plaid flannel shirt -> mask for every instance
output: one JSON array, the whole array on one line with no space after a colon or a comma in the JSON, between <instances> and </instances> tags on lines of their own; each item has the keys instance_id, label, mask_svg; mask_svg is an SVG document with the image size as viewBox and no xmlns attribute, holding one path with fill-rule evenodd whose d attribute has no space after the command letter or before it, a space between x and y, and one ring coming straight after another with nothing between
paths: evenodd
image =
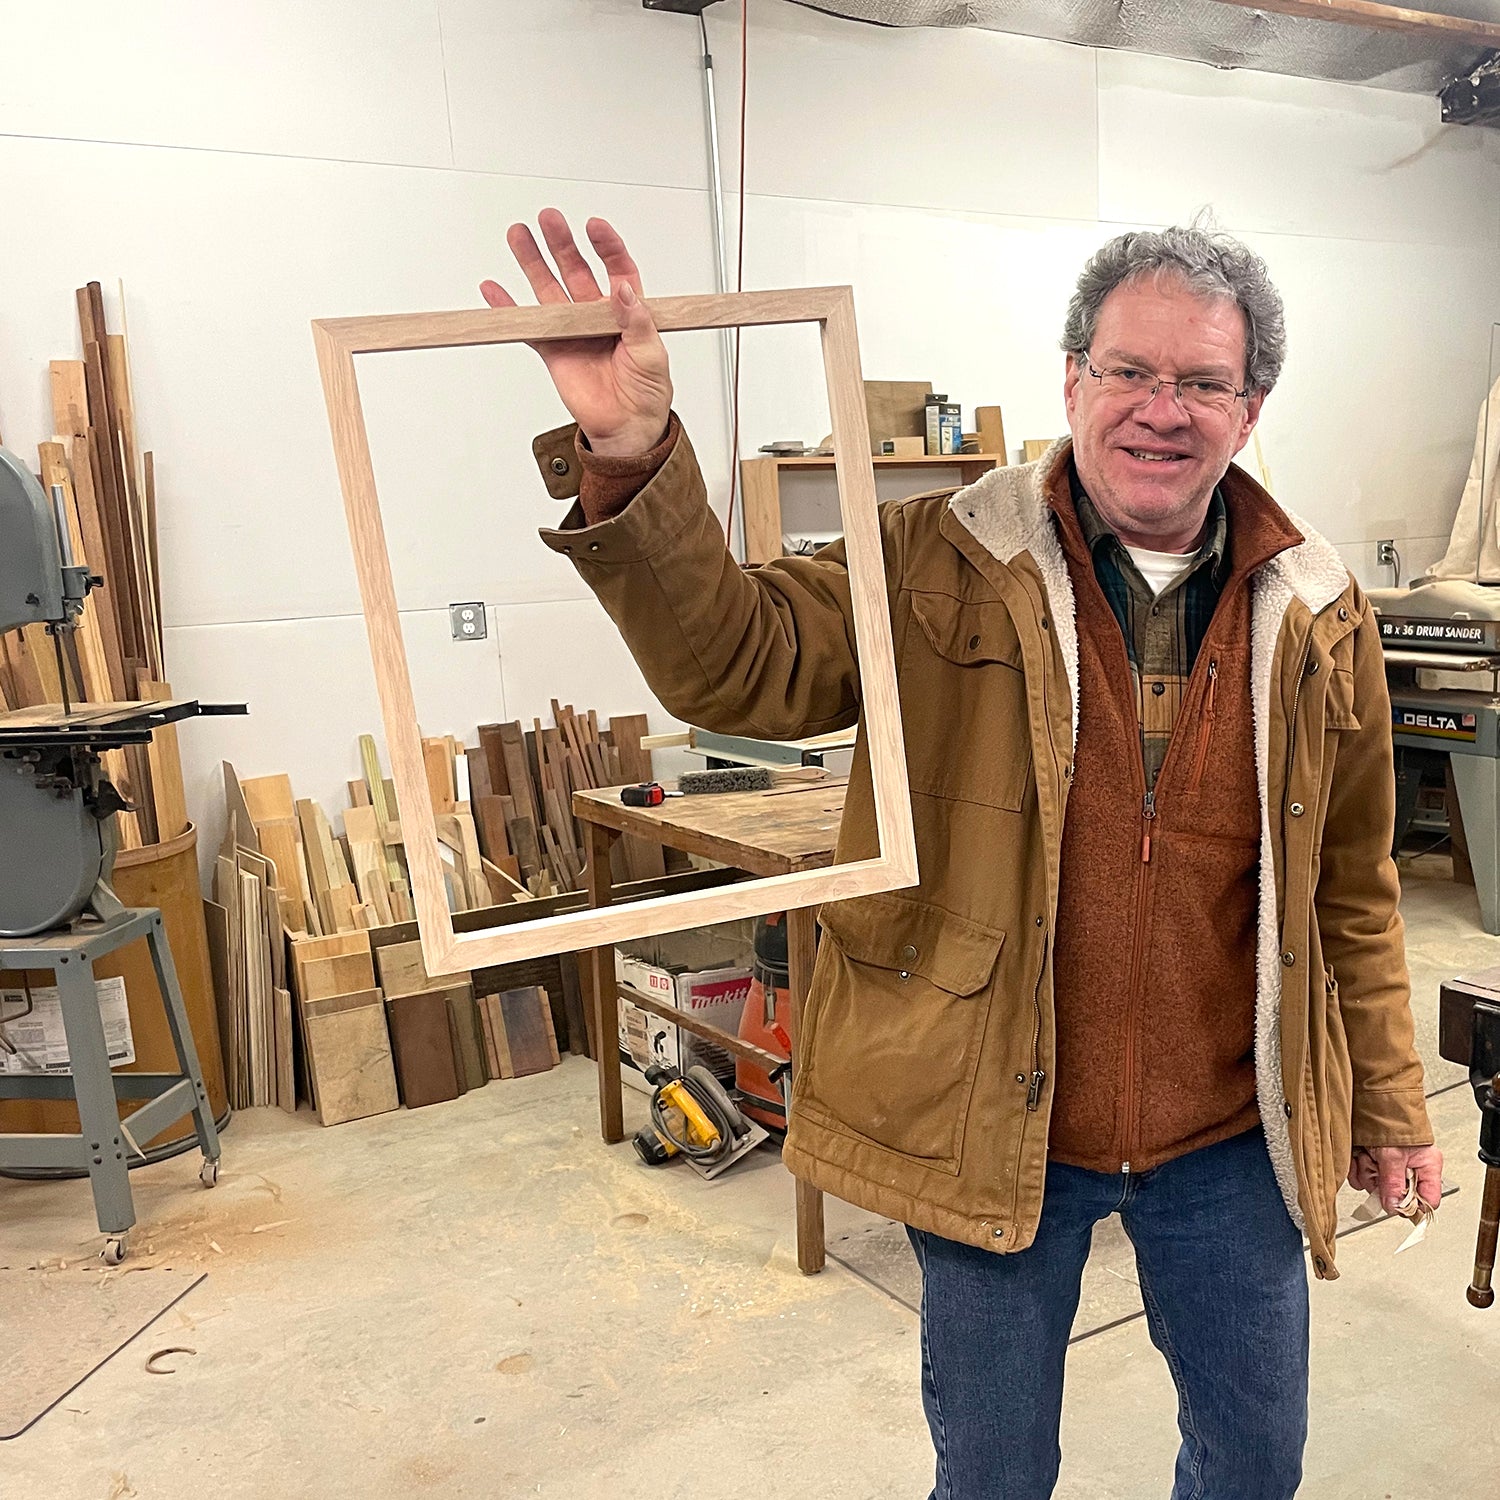
<instances>
[{"instance_id":1,"label":"plaid flannel shirt","mask_svg":"<svg viewBox=\"0 0 1500 1500\"><path fill-rule=\"evenodd\" d=\"M1072 490L1078 520L1093 559L1096 577L1122 630L1131 667L1134 694L1138 708L1146 786L1154 789L1197 655L1217 605L1229 568L1227 509L1217 486L1211 498L1204 536L1190 570L1159 596L1154 596L1125 549L1097 512L1073 471Z\"/></svg>"}]
</instances>

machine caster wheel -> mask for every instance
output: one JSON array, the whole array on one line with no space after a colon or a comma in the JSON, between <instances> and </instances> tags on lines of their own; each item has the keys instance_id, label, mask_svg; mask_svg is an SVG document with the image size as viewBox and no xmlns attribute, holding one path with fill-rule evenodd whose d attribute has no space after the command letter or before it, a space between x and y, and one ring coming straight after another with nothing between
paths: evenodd
<instances>
[{"instance_id":1,"label":"machine caster wheel","mask_svg":"<svg viewBox=\"0 0 1500 1500\"><path fill-rule=\"evenodd\" d=\"M100 1258L106 1265L113 1266L119 1265L125 1257L127 1245L125 1234L107 1237L105 1244L100 1253Z\"/></svg>"},{"instance_id":2,"label":"machine caster wheel","mask_svg":"<svg viewBox=\"0 0 1500 1500\"><path fill-rule=\"evenodd\" d=\"M219 1159L206 1159L203 1164L199 1174L200 1180L207 1189L215 1186L218 1180L219 1170Z\"/></svg>"}]
</instances>

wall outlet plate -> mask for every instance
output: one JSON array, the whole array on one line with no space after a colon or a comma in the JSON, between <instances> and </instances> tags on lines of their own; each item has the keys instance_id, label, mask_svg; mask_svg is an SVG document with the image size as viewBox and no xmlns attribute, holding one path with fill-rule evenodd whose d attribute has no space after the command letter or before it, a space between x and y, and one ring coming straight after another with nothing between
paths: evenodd
<instances>
[{"instance_id":1,"label":"wall outlet plate","mask_svg":"<svg viewBox=\"0 0 1500 1500\"><path fill-rule=\"evenodd\" d=\"M1376 542L1377 552L1376 561L1378 566L1394 566L1396 561L1394 539L1381 539Z\"/></svg>"},{"instance_id":2,"label":"wall outlet plate","mask_svg":"<svg viewBox=\"0 0 1500 1500\"><path fill-rule=\"evenodd\" d=\"M467 641L482 640L487 637L487 616L483 601L472 602L450 604L449 608L452 637L455 641Z\"/></svg>"}]
</instances>

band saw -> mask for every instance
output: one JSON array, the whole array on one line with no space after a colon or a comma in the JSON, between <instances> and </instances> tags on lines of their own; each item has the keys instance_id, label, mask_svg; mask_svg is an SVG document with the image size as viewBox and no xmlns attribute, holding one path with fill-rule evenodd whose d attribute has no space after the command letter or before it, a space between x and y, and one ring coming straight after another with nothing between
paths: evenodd
<instances>
[{"instance_id":1,"label":"band saw","mask_svg":"<svg viewBox=\"0 0 1500 1500\"><path fill-rule=\"evenodd\" d=\"M68 685L77 660L72 638L91 592L105 582L72 555L62 487L54 487L50 500L24 463L0 447L0 632L42 624L52 641L63 686L62 704L0 712L0 897L0 938L24 937L67 927L82 918L109 919L120 909L108 885L119 841L115 814L130 807L103 771L101 752L150 740L154 729L203 714L245 713L244 705L204 705L190 699L73 705Z\"/></svg>"}]
</instances>

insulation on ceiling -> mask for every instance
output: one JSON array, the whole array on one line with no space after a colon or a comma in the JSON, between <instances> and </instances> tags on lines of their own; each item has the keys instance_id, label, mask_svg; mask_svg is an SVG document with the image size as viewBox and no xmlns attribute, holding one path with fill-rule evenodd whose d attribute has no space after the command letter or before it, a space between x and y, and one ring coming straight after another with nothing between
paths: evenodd
<instances>
[{"instance_id":1,"label":"insulation on ceiling","mask_svg":"<svg viewBox=\"0 0 1500 1500\"><path fill-rule=\"evenodd\" d=\"M1208 0L1156 4L1148 0L796 0L824 13L891 27L978 27L1090 46L1165 55L1220 66L1371 85L1406 92L1436 94L1452 77L1470 72L1491 53L1482 47L1452 44L1428 34L1377 30L1338 22L1290 17ZM1451 5L1431 4L1426 9L1473 20L1500 22L1500 0L1471 0L1461 11Z\"/></svg>"}]
</instances>

